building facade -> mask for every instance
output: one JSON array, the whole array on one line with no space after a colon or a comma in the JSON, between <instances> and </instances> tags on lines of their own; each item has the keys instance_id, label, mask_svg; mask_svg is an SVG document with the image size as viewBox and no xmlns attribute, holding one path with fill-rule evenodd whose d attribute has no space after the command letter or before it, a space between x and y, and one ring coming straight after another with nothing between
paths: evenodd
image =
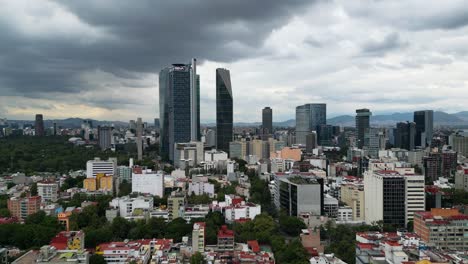
<instances>
[{"instance_id":1,"label":"building facade","mask_svg":"<svg viewBox=\"0 0 468 264\"><path fill-rule=\"evenodd\" d=\"M369 109L357 109L356 111L355 124L357 132L357 147L361 149L363 148L364 144L364 139L365 133L370 126L370 117L372 114Z\"/></svg>"},{"instance_id":2,"label":"building facade","mask_svg":"<svg viewBox=\"0 0 468 264\"><path fill-rule=\"evenodd\" d=\"M38 194L41 198L42 203L43 202L56 202L58 199L58 184L55 182L46 181L42 181L37 183L37 190Z\"/></svg>"},{"instance_id":3,"label":"building facade","mask_svg":"<svg viewBox=\"0 0 468 264\"><path fill-rule=\"evenodd\" d=\"M216 142L217 149L222 151L229 152L229 144L233 139L233 96L231 83L230 74L229 70L225 69L218 68L216 71L216 134L217 139Z\"/></svg>"},{"instance_id":4,"label":"building facade","mask_svg":"<svg viewBox=\"0 0 468 264\"><path fill-rule=\"evenodd\" d=\"M132 186L132 192L136 193L149 194L158 196L162 198L164 195L164 174L161 172L144 172L140 174L133 174L132 181L131 180Z\"/></svg>"},{"instance_id":5,"label":"building facade","mask_svg":"<svg viewBox=\"0 0 468 264\"><path fill-rule=\"evenodd\" d=\"M418 146L424 148L427 146L431 146L433 134L433 110L424 110L420 111L415 111L414 114L414 121L416 125L415 146Z\"/></svg>"},{"instance_id":6,"label":"building facade","mask_svg":"<svg viewBox=\"0 0 468 264\"><path fill-rule=\"evenodd\" d=\"M13 197L8 200L7 205L8 209L13 217L16 217L23 220L27 218L27 216L28 216L37 212L40 210L41 201L41 197L39 196L34 196L30 197L27 197L23 198Z\"/></svg>"},{"instance_id":7,"label":"building facade","mask_svg":"<svg viewBox=\"0 0 468 264\"><path fill-rule=\"evenodd\" d=\"M265 107L262 111L262 134L273 134L273 125L272 114L273 116L272 110L270 107Z\"/></svg>"},{"instance_id":8,"label":"building facade","mask_svg":"<svg viewBox=\"0 0 468 264\"><path fill-rule=\"evenodd\" d=\"M35 136L44 136L45 134L44 126L43 115L41 114L37 114L35 117Z\"/></svg>"},{"instance_id":9,"label":"building facade","mask_svg":"<svg viewBox=\"0 0 468 264\"><path fill-rule=\"evenodd\" d=\"M296 144L300 144L305 145L306 143L306 135L312 131L317 131L320 125L326 124L326 104L304 104L306 105L297 106L296 109L296 139L295 137Z\"/></svg>"}]
</instances>

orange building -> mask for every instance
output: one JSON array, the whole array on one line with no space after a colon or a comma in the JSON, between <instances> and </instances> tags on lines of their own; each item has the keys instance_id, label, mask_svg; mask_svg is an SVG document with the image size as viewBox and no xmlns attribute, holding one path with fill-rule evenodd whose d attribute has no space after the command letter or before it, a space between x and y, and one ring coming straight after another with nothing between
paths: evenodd
<instances>
[{"instance_id":1,"label":"orange building","mask_svg":"<svg viewBox=\"0 0 468 264\"><path fill-rule=\"evenodd\" d=\"M98 173L95 178L88 178L84 180L83 187L89 191L94 191L98 190L111 191L113 190L113 176L111 175L107 175L103 173Z\"/></svg>"},{"instance_id":2,"label":"orange building","mask_svg":"<svg viewBox=\"0 0 468 264\"><path fill-rule=\"evenodd\" d=\"M7 206L10 212L12 217L16 217L23 220L29 215L33 214L39 211L40 209L41 201L41 197L39 196L33 196L31 197L20 198L14 197L9 199L7 203Z\"/></svg>"},{"instance_id":3,"label":"orange building","mask_svg":"<svg viewBox=\"0 0 468 264\"><path fill-rule=\"evenodd\" d=\"M284 147L282 150L270 153L270 158L293 159L292 160L296 161L300 161L301 160L302 152L299 148L296 148Z\"/></svg>"},{"instance_id":4,"label":"orange building","mask_svg":"<svg viewBox=\"0 0 468 264\"><path fill-rule=\"evenodd\" d=\"M113 177L111 176L104 176L99 178L99 190L112 191L113 189Z\"/></svg>"},{"instance_id":5,"label":"orange building","mask_svg":"<svg viewBox=\"0 0 468 264\"><path fill-rule=\"evenodd\" d=\"M83 184L83 186L86 190L91 191L95 191L97 190L96 179L94 178L86 178L88 179L84 179Z\"/></svg>"}]
</instances>

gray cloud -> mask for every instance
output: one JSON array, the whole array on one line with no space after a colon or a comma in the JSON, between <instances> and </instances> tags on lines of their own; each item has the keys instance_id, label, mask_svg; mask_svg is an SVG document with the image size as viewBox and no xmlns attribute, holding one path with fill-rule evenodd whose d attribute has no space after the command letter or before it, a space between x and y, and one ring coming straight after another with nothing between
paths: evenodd
<instances>
[{"instance_id":1,"label":"gray cloud","mask_svg":"<svg viewBox=\"0 0 468 264\"><path fill-rule=\"evenodd\" d=\"M381 40L372 40L367 42L363 44L362 48L362 52L366 55L383 55L390 51L403 48L409 45L408 44L408 43L401 40L399 34L395 32L394 32L387 35Z\"/></svg>"}]
</instances>

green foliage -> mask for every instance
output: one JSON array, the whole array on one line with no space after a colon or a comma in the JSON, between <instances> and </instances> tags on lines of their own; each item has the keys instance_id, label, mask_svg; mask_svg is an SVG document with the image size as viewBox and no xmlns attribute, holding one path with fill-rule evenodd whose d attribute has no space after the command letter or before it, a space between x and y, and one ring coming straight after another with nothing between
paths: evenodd
<instances>
[{"instance_id":1,"label":"green foliage","mask_svg":"<svg viewBox=\"0 0 468 264\"><path fill-rule=\"evenodd\" d=\"M7 185L7 189L9 189L15 186L16 184L12 182L8 182Z\"/></svg>"},{"instance_id":2,"label":"green foliage","mask_svg":"<svg viewBox=\"0 0 468 264\"><path fill-rule=\"evenodd\" d=\"M299 236L299 233L300 235L302 229L306 229L307 227L303 221L296 217L288 216L284 214L281 214L279 218L280 230L285 233L291 236Z\"/></svg>"},{"instance_id":3,"label":"green foliage","mask_svg":"<svg viewBox=\"0 0 468 264\"><path fill-rule=\"evenodd\" d=\"M37 196L38 194L37 188L37 184L35 181L31 186L30 192L31 196Z\"/></svg>"},{"instance_id":4,"label":"green foliage","mask_svg":"<svg viewBox=\"0 0 468 264\"><path fill-rule=\"evenodd\" d=\"M213 245L217 243L217 231L219 230L221 226L225 224L225 219L222 213L215 211L217 212L209 212L206 216L205 218L197 219L192 219L191 225L193 226L193 223L198 222L205 222L206 226L205 231L205 236L206 244L209 245Z\"/></svg>"},{"instance_id":5,"label":"green foliage","mask_svg":"<svg viewBox=\"0 0 468 264\"><path fill-rule=\"evenodd\" d=\"M247 162L245 160L237 158L230 158L233 160L237 163L239 167L239 171L244 172L247 170L247 166L246 168Z\"/></svg>"},{"instance_id":6,"label":"green foliage","mask_svg":"<svg viewBox=\"0 0 468 264\"><path fill-rule=\"evenodd\" d=\"M443 189L444 192L449 194L452 197L453 201L453 205L463 205L468 204L468 192L463 191L465 190L449 189Z\"/></svg>"},{"instance_id":7,"label":"green foliage","mask_svg":"<svg viewBox=\"0 0 468 264\"><path fill-rule=\"evenodd\" d=\"M127 180L123 180L119 185L119 195L120 197L129 195L132 191L132 187L131 183L127 182Z\"/></svg>"},{"instance_id":8,"label":"green foliage","mask_svg":"<svg viewBox=\"0 0 468 264\"><path fill-rule=\"evenodd\" d=\"M204 194L200 195L191 195L187 197L188 204L208 204L212 202L213 200L214 199L210 198L208 194Z\"/></svg>"},{"instance_id":9,"label":"green foliage","mask_svg":"<svg viewBox=\"0 0 468 264\"><path fill-rule=\"evenodd\" d=\"M45 215L44 211L39 211L38 213L28 216L24 224L6 224L0 225L0 244L5 245L10 245L19 247L21 249L28 249L34 247L36 248L49 243L52 238L63 228L58 222L57 218Z\"/></svg>"},{"instance_id":10,"label":"green foliage","mask_svg":"<svg viewBox=\"0 0 468 264\"><path fill-rule=\"evenodd\" d=\"M298 263L298 264L302 263L305 264L309 263L308 258L308 254L307 252L298 239L295 239L284 247L285 248L276 254L275 253L278 263L289 263L294 264Z\"/></svg>"},{"instance_id":11,"label":"green foliage","mask_svg":"<svg viewBox=\"0 0 468 264\"><path fill-rule=\"evenodd\" d=\"M0 217L10 217L11 215L10 211L6 208L0 208Z\"/></svg>"},{"instance_id":12,"label":"green foliage","mask_svg":"<svg viewBox=\"0 0 468 264\"><path fill-rule=\"evenodd\" d=\"M66 178L60 189L62 190L60 191L64 191L70 188L78 187L81 188L83 187L83 182L86 177L84 176L80 176L75 178L71 177Z\"/></svg>"},{"instance_id":13,"label":"green foliage","mask_svg":"<svg viewBox=\"0 0 468 264\"><path fill-rule=\"evenodd\" d=\"M199 252L195 252L197 253L193 254L190 260L190 264L202 264L206 263L206 262L203 257L201 253Z\"/></svg>"},{"instance_id":14,"label":"green foliage","mask_svg":"<svg viewBox=\"0 0 468 264\"><path fill-rule=\"evenodd\" d=\"M100 255L95 254L90 257L89 262L91 264L106 264L105 258L101 255Z\"/></svg>"}]
</instances>

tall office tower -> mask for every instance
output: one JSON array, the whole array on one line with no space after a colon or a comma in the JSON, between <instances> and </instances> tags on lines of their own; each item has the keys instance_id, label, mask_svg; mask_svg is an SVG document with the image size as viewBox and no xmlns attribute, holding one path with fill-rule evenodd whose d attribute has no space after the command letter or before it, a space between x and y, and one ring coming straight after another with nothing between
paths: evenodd
<instances>
[{"instance_id":1,"label":"tall office tower","mask_svg":"<svg viewBox=\"0 0 468 264\"><path fill-rule=\"evenodd\" d=\"M233 98L232 89L229 70L218 68L216 71L216 124L217 128L216 132L217 140L217 149L229 152L229 144L233 139Z\"/></svg>"},{"instance_id":2,"label":"tall office tower","mask_svg":"<svg viewBox=\"0 0 468 264\"><path fill-rule=\"evenodd\" d=\"M379 156L378 157L379 150L385 150L386 142L386 140L385 129L381 128L368 128L366 131L364 141L364 149L368 150L368 155L372 158L378 158Z\"/></svg>"},{"instance_id":3,"label":"tall office tower","mask_svg":"<svg viewBox=\"0 0 468 264\"><path fill-rule=\"evenodd\" d=\"M161 157L165 160L173 160L175 144L184 142L197 141L199 137L199 88L199 77L196 73L196 60L194 59L191 64L174 64L161 70L159 76L160 135L160 151Z\"/></svg>"},{"instance_id":4,"label":"tall office tower","mask_svg":"<svg viewBox=\"0 0 468 264\"><path fill-rule=\"evenodd\" d=\"M395 147L405 149L409 151L411 151L415 149L416 124L413 122L400 122L396 124L396 129L394 129L394 137Z\"/></svg>"},{"instance_id":5,"label":"tall office tower","mask_svg":"<svg viewBox=\"0 0 468 264\"><path fill-rule=\"evenodd\" d=\"M160 127L160 123L159 118L154 118L154 127L157 129L161 128Z\"/></svg>"},{"instance_id":6,"label":"tall office tower","mask_svg":"<svg viewBox=\"0 0 468 264\"><path fill-rule=\"evenodd\" d=\"M314 148L316 148L317 144L317 134L316 132L312 132L306 135L306 152L308 153L312 153Z\"/></svg>"},{"instance_id":7,"label":"tall office tower","mask_svg":"<svg viewBox=\"0 0 468 264\"><path fill-rule=\"evenodd\" d=\"M57 124L55 121L53 124L53 135L56 136L57 134Z\"/></svg>"},{"instance_id":8,"label":"tall office tower","mask_svg":"<svg viewBox=\"0 0 468 264\"><path fill-rule=\"evenodd\" d=\"M35 135L38 136L43 136L45 135L44 128L43 115L41 114L37 114L35 117Z\"/></svg>"},{"instance_id":9,"label":"tall office tower","mask_svg":"<svg viewBox=\"0 0 468 264\"><path fill-rule=\"evenodd\" d=\"M138 117L140 118L137 118L136 128L136 132L137 138L136 136L137 150L137 159L141 161L142 160L143 144L143 137L142 139L143 129L142 118Z\"/></svg>"},{"instance_id":10,"label":"tall office tower","mask_svg":"<svg viewBox=\"0 0 468 264\"><path fill-rule=\"evenodd\" d=\"M269 107L265 107L262 111L262 125L263 133L261 134L271 134L273 133L272 114L272 109Z\"/></svg>"},{"instance_id":11,"label":"tall office tower","mask_svg":"<svg viewBox=\"0 0 468 264\"><path fill-rule=\"evenodd\" d=\"M296 107L296 144L300 144L305 145L306 143L306 136L312 131L318 131L320 125L326 125L326 104L306 104L301 106Z\"/></svg>"},{"instance_id":12,"label":"tall office tower","mask_svg":"<svg viewBox=\"0 0 468 264\"><path fill-rule=\"evenodd\" d=\"M433 110L423 110L421 111L415 111L414 114L414 122L416 123L416 127L415 146L420 146L424 148L431 145L432 141L433 133Z\"/></svg>"},{"instance_id":13,"label":"tall office tower","mask_svg":"<svg viewBox=\"0 0 468 264\"><path fill-rule=\"evenodd\" d=\"M370 127L370 117L372 114L369 109L357 109L356 112L356 116L355 121L357 133L357 146L362 149L364 145L364 138L366 130Z\"/></svg>"},{"instance_id":14,"label":"tall office tower","mask_svg":"<svg viewBox=\"0 0 468 264\"><path fill-rule=\"evenodd\" d=\"M415 211L424 211L425 207L425 195L424 175L414 175L414 169L408 168L403 168L396 170L369 170L364 173L365 216L366 224L383 220L384 224L392 225L398 228L405 227L407 223L413 219Z\"/></svg>"},{"instance_id":15,"label":"tall office tower","mask_svg":"<svg viewBox=\"0 0 468 264\"><path fill-rule=\"evenodd\" d=\"M98 126L98 135L99 145L101 149L101 150L105 150L111 148L111 142L112 132L112 128L107 126Z\"/></svg>"}]
</instances>

